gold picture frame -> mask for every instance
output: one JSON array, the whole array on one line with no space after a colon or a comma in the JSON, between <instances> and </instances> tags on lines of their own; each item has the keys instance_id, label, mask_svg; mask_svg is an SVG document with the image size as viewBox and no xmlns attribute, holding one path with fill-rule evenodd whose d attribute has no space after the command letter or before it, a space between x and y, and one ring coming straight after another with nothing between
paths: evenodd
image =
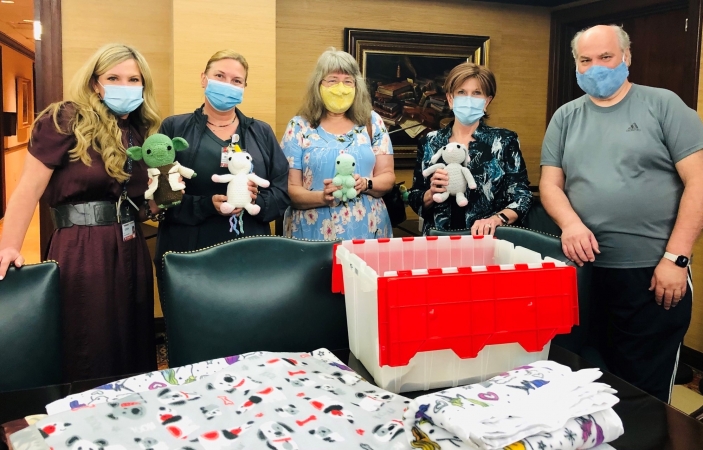
<instances>
[{"instance_id":1,"label":"gold picture frame","mask_svg":"<svg viewBox=\"0 0 703 450\"><path fill-rule=\"evenodd\" d=\"M20 77L17 77L16 81L17 101L17 127L19 131L30 127L33 121L33 98L32 81L28 79Z\"/></svg>"},{"instance_id":2,"label":"gold picture frame","mask_svg":"<svg viewBox=\"0 0 703 450\"><path fill-rule=\"evenodd\" d=\"M459 35L345 28L345 49L356 59L365 78L376 112L383 117L389 132L394 151L395 167L400 168L414 168L419 138L431 131L440 128L450 122L453 116L447 105L442 99L446 97L442 89L442 80L451 68L463 62L474 62L480 65L488 66L490 40L488 36Z\"/></svg>"}]
</instances>

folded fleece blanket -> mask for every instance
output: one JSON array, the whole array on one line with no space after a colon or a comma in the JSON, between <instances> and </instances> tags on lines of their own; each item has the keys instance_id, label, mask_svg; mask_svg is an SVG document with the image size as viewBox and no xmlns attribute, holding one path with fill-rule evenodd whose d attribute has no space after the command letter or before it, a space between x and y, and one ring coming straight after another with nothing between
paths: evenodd
<instances>
[{"instance_id":1,"label":"folded fleece blanket","mask_svg":"<svg viewBox=\"0 0 703 450\"><path fill-rule=\"evenodd\" d=\"M589 369L573 372L567 367L551 361L540 361L497 376L485 382L450 389L416 398L404 413L404 423L413 447L428 450L438 450L443 448L491 450L495 449L528 450L559 449L563 450L592 448L615 439L624 433L622 423L611 407L619 401L609 385L593 382L602 376L598 369Z\"/></svg>"},{"instance_id":2,"label":"folded fleece blanket","mask_svg":"<svg viewBox=\"0 0 703 450\"><path fill-rule=\"evenodd\" d=\"M141 376L138 389L136 380L119 382L119 397L113 395L116 389L101 389L71 397L68 403L72 409L49 416L35 425L12 436L23 439L24 448L80 449L101 448L105 450L142 449L286 449L354 448L368 450L392 449L399 450L410 449L401 418L409 400L371 385L323 349L310 353L280 353L256 352L230 359L228 364L210 375L192 374L195 379L184 385L169 385L157 372Z\"/></svg>"}]
</instances>

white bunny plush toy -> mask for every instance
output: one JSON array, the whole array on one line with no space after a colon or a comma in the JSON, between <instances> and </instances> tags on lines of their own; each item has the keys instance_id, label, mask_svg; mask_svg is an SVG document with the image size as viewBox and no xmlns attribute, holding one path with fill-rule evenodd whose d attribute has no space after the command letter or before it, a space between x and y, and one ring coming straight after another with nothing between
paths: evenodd
<instances>
[{"instance_id":1,"label":"white bunny plush toy","mask_svg":"<svg viewBox=\"0 0 703 450\"><path fill-rule=\"evenodd\" d=\"M439 169L445 169L448 173L449 181L447 189L444 193L434 193L433 200L438 203L445 202L450 195L455 195L457 204L462 207L468 205L468 200L465 195L467 186L471 189L476 189L477 185L470 171L466 166L469 153L467 147L458 143L449 143L441 148L432 156L431 161L434 164L422 171L424 177L428 177ZM440 157L444 160L446 164L441 163L437 163Z\"/></svg>"},{"instance_id":2,"label":"white bunny plush toy","mask_svg":"<svg viewBox=\"0 0 703 450\"><path fill-rule=\"evenodd\" d=\"M253 165L251 155L235 146L235 151L228 150L228 168L231 174L221 175L214 174L211 179L217 183L228 183L227 192L227 201L222 204L220 208L222 213L227 214L238 208L243 208L251 215L257 215L260 211L260 206L251 202L250 192L248 188L248 181L252 181L258 186L266 188L270 185L269 181L258 176L253 173Z\"/></svg>"}]
</instances>

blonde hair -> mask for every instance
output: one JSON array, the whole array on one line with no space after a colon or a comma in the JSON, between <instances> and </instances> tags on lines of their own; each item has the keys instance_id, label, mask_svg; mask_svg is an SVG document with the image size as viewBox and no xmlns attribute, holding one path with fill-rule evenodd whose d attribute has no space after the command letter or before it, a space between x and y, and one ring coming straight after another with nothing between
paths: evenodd
<instances>
[{"instance_id":1,"label":"blonde hair","mask_svg":"<svg viewBox=\"0 0 703 450\"><path fill-rule=\"evenodd\" d=\"M453 95L456 90L468 80L472 78L477 78L483 94L489 97L495 97L497 90L495 78L492 72L484 66L480 66L470 62L465 62L453 68L448 75L445 81L443 88L446 93Z\"/></svg>"},{"instance_id":2,"label":"blonde hair","mask_svg":"<svg viewBox=\"0 0 703 450\"><path fill-rule=\"evenodd\" d=\"M130 176L123 170L127 159L126 150L122 143L122 134L115 116L102 101L94 89L97 78L118 64L131 59L135 61L141 73L144 88L142 105L130 114L137 114L141 125L147 128L146 136L157 133L161 122L154 94L153 81L149 67L143 56L134 48L121 44L108 44L97 50L76 73L73 78L69 90L68 101L57 102L50 105L37 115L52 114L55 128L62 133L75 135L77 146L69 151L70 161L79 161L89 166L93 163L87 149L92 146L94 150L100 154L108 175L120 182L127 180ZM71 117L67 130L61 128L58 119L59 112L68 104L72 104L76 113Z\"/></svg>"},{"instance_id":3,"label":"blonde hair","mask_svg":"<svg viewBox=\"0 0 703 450\"><path fill-rule=\"evenodd\" d=\"M206 74L211 67L213 63L225 59L230 59L238 61L245 69L245 83L248 75L249 66L244 56L232 50L226 49L217 52L211 56L207 63L204 71Z\"/></svg>"},{"instance_id":4,"label":"blonde hair","mask_svg":"<svg viewBox=\"0 0 703 450\"><path fill-rule=\"evenodd\" d=\"M355 59L349 53L338 51L333 47L329 47L319 58L307 86L303 104L299 110L298 114L309 122L313 127L317 127L327 111L319 91L322 80L331 73L342 73L353 77L355 82L355 96L352 105L345 113L346 117L350 119L355 125L365 125L370 121L372 106L370 96L366 84Z\"/></svg>"}]
</instances>

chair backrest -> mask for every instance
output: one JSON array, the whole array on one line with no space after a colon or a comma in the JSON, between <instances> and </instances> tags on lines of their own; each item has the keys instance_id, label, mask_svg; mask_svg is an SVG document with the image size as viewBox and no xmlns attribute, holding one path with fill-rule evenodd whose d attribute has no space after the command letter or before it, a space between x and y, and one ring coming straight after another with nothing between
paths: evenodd
<instances>
[{"instance_id":1,"label":"chair backrest","mask_svg":"<svg viewBox=\"0 0 703 450\"><path fill-rule=\"evenodd\" d=\"M539 196L533 196L532 204L529 211L523 219L522 223L522 227L557 236L561 236L561 230L548 214L542 204Z\"/></svg>"},{"instance_id":2,"label":"chair backrest","mask_svg":"<svg viewBox=\"0 0 703 450\"><path fill-rule=\"evenodd\" d=\"M59 266L54 262L46 262L41 264L26 265L19 269L10 266L5 278L0 283L0 391L24 389L61 383L61 310L59 280Z\"/></svg>"},{"instance_id":3,"label":"chair backrest","mask_svg":"<svg viewBox=\"0 0 703 450\"><path fill-rule=\"evenodd\" d=\"M276 236L257 236L235 240L199 251L187 253L167 253L163 259L163 273L162 294L168 339L169 362L172 367L204 360L255 351L308 351L323 347L333 350L348 347L345 301L344 296L331 291L333 243L324 241L304 241Z\"/></svg>"},{"instance_id":4,"label":"chair backrest","mask_svg":"<svg viewBox=\"0 0 703 450\"><path fill-rule=\"evenodd\" d=\"M548 256L576 267L577 275L580 326L574 326L571 333L566 335L557 335L552 342L580 355L588 339L587 333L590 314L590 292L592 265L588 263L580 267L567 259L563 252L560 238L546 233L515 226L502 226L495 229L496 238L508 241L516 245L538 252L544 257ZM434 236L464 234L471 234L471 229L466 229L447 231L430 229L428 234Z\"/></svg>"}]
</instances>

